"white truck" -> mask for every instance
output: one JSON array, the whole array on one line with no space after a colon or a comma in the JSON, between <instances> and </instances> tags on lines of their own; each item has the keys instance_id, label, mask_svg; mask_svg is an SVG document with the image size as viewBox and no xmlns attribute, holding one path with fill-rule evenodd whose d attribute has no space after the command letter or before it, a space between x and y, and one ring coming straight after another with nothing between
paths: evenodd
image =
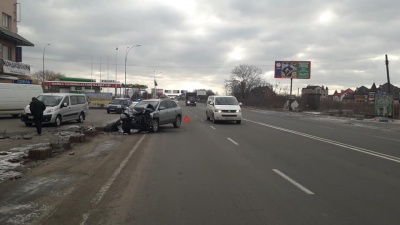
<instances>
[{"instance_id":1,"label":"white truck","mask_svg":"<svg viewBox=\"0 0 400 225\"><path fill-rule=\"evenodd\" d=\"M25 106L29 104L32 98L32 97L36 97L43 93L42 85L26 84L2 83L0 83L0 115L12 115L13 117L17 117L22 114L23 114Z\"/></svg>"}]
</instances>

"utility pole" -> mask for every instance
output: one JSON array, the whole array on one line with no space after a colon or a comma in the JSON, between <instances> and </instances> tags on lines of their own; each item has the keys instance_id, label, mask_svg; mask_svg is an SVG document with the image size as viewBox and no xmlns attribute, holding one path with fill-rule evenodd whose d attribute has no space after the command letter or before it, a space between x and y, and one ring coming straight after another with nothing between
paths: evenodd
<instances>
[{"instance_id":1,"label":"utility pole","mask_svg":"<svg viewBox=\"0 0 400 225\"><path fill-rule=\"evenodd\" d=\"M388 89L388 93L390 96L391 92L391 87L389 73L389 65L388 67L389 63L387 54L385 55L386 61L385 59L386 69L387 75Z\"/></svg>"}]
</instances>

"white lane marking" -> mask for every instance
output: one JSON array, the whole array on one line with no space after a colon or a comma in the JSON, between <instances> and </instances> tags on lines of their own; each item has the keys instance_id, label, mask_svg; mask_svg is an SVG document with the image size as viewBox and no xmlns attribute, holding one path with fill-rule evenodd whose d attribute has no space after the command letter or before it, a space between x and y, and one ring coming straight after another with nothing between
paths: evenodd
<instances>
[{"instance_id":1,"label":"white lane marking","mask_svg":"<svg viewBox=\"0 0 400 225\"><path fill-rule=\"evenodd\" d=\"M400 163L400 158L398 157L393 156L370 150L350 145L319 137L300 132L279 127L259 122L245 119L246 121L250 122L264 126L279 130L290 133L305 137L323 142L338 146L352 150L367 154L381 158L393 161L399 163Z\"/></svg>"},{"instance_id":2,"label":"white lane marking","mask_svg":"<svg viewBox=\"0 0 400 225\"><path fill-rule=\"evenodd\" d=\"M230 138L227 138L227 139L236 145L240 145L239 144Z\"/></svg>"},{"instance_id":3,"label":"white lane marking","mask_svg":"<svg viewBox=\"0 0 400 225\"><path fill-rule=\"evenodd\" d=\"M211 128L215 130L216 128L212 126L210 126Z\"/></svg>"},{"instance_id":4,"label":"white lane marking","mask_svg":"<svg viewBox=\"0 0 400 225\"><path fill-rule=\"evenodd\" d=\"M312 195L314 195L314 193L300 184L289 177L277 169L272 169L273 171L291 183L306 193Z\"/></svg>"},{"instance_id":5,"label":"white lane marking","mask_svg":"<svg viewBox=\"0 0 400 225\"><path fill-rule=\"evenodd\" d=\"M389 140L399 142L400 140L396 139L387 138L385 137L375 136L373 136L377 138Z\"/></svg>"},{"instance_id":6,"label":"white lane marking","mask_svg":"<svg viewBox=\"0 0 400 225\"><path fill-rule=\"evenodd\" d=\"M128 155L122 162L119 167L115 170L113 174L109 179L106 184L102 187L95 197L92 199L91 204L92 208L99 203L105 194L109 189L115 180L116 178L120 173L130 159L133 154L137 149L143 140L146 136L146 134L144 134L134 146L131 150ZM91 211L89 211L82 216L82 221L79 225L84 225L88 219L90 215Z\"/></svg>"}]
</instances>

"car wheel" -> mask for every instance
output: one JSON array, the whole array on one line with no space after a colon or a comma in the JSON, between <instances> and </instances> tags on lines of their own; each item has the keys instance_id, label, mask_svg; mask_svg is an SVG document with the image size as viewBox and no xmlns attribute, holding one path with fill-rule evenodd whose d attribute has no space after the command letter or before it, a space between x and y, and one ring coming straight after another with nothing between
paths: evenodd
<instances>
[{"instance_id":1,"label":"car wheel","mask_svg":"<svg viewBox=\"0 0 400 225\"><path fill-rule=\"evenodd\" d=\"M110 114L110 110L107 109L107 113Z\"/></svg>"},{"instance_id":2,"label":"car wheel","mask_svg":"<svg viewBox=\"0 0 400 225\"><path fill-rule=\"evenodd\" d=\"M210 118L207 113L206 111L206 118L208 122L210 119Z\"/></svg>"},{"instance_id":3,"label":"car wheel","mask_svg":"<svg viewBox=\"0 0 400 225\"><path fill-rule=\"evenodd\" d=\"M151 123L152 126L151 129L152 132L157 132L159 129L159 123L157 119L153 119Z\"/></svg>"},{"instance_id":4,"label":"car wheel","mask_svg":"<svg viewBox=\"0 0 400 225\"><path fill-rule=\"evenodd\" d=\"M25 122L25 125L29 127L32 126L32 123Z\"/></svg>"},{"instance_id":5,"label":"car wheel","mask_svg":"<svg viewBox=\"0 0 400 225\"><path fill-rule=\"evenodd\" d=\"M179 116L178 115L175 119L175 123L174 121L173 125L175 128L179 128L181 125L181 117Z\"/></svg>"},{"instance_id":6,"label":"car wheel","mask_svg":"<svg viewBox=\"0 0 400 225\"><path fill-rule=\"evenodd\" d=\"M61 117L62 116L58 115L55 120L54 125L57 127L61 125L62 121Z\"/></svg>"},{"instance_id":7,"label":"car wheel","mask_svg":"<svg viewBox=\"0 0 400 225\"><path fill-rule=\"evenodd\" d=\"M83 113L80 113L79 117L77 121L78 123L82 123L84 119Z\"/></svg>"},{"instance_id":8,"label":"car wheel","mask_svg":"<svg viewBox=\"0 0 400 225\"><path fill-rule=\"evenodd\" d=\"M237 124L241 124L241 120L237 120L236 122Z\"/></svg>"}]
</instances>

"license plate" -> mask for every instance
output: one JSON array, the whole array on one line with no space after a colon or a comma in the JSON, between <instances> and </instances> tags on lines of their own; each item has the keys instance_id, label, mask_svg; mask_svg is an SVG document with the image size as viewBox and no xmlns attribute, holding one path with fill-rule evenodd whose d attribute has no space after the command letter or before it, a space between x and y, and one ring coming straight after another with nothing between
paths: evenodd
<instances>
[{"instance_id":1,"label":"license plate","mask_svg":"<svg viewBox=\"0 0 400 225\"><path fill-rule=\"evenodd\" d=\"M28 116L28 119L33 119L33 116Z\"/></svg>"}]
</instances>

